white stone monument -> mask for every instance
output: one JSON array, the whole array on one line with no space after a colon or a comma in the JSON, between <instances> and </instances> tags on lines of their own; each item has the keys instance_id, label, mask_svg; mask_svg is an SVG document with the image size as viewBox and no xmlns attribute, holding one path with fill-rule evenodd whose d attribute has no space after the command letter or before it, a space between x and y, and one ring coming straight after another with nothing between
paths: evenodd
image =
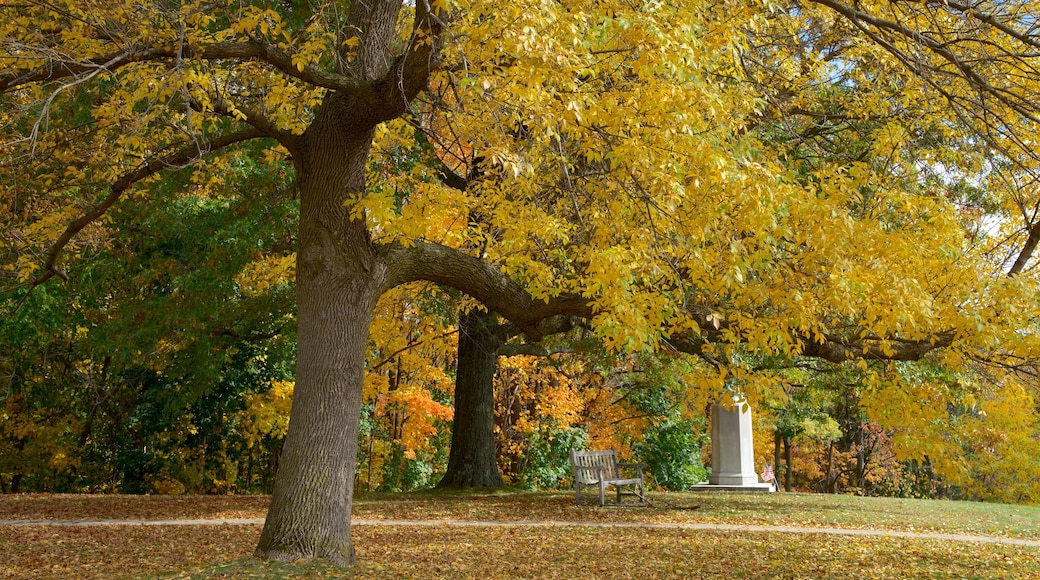
<instances>
[{"instance_id":1,"label":"white stone monument","mask_svg":"<svg viewBox=\"0 0 1040 580\"><path fill-rule=\"evenodd\" d=\"M729 491L773 491L773 486L768 483L759 483L759 477L754 468L752 417L750 406L745 402L734 397L733 405L728 408L717 401L713 406L711 420L712 468L708 483L696 485L694 489Z\"/></svg>"}]
</instances>

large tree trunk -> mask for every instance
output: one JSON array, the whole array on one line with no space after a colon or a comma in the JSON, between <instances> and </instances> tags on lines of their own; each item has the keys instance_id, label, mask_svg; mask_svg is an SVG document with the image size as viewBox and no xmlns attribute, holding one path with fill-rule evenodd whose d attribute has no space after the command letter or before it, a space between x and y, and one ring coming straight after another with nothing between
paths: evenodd
<instances>
[{"instance_id":1,"label":"large tree trunk","mask_svg":"<svg viewBox=\"0 0 1040 580\"><path fill-rule=\"evenodd\" d=\"M437 487L502 487L503 481L498 469L494 433L494 399L493 380L498 358L497 349L504 343L496 331L496 318L494 314L473 310L459 317L458 357L455 390L455 411L450 452L446 473Z\"/></svg>"},{"instance_id":2,"label":"large tree trunk","mask_svg":"<svg viewBox=\"0 0 1040 580\"><path fill-rule=\"evenodd\" d=\"M300 232L297 262L298 350L296 381L289 430L279 462L271 503L256 555L265 559L291 560L319 558L342 564L354 563L354 550L349 536L366 346L374 309L386 278L386 266L373 245L363 221L351 219L346 200L364 189L364 172L373 131L356 120L354 103L334 96L328 100L306 136L306 142L295 159L300 176Z\"/></svg>"},{"instance_id":3,"label":"large tree trunk","mask_svg":"<svg viewBox=\"0 0 1040 580\"><path fill-rule=\"evenodd\" d=\"M297 379L290 419L292 427L287 435L263 532L256 553L260 558L284 560L320 558L343 564L353 563L354 554L350 538L350 522L365 349L374 300L363 291L344 292L333 301L317 290L335 291L322 283L304 291L311 284L300 283L299 344Z\"/></svg>"}]
</instances>

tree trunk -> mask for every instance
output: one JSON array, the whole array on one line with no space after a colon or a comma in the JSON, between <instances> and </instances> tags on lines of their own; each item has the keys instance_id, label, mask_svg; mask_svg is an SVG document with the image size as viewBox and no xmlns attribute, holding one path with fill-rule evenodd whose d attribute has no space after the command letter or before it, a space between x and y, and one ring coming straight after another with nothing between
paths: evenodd
<instances>
[{"instance_id":1,"label":"tree trunk","mask_svg":"<svg viewBox=\"0 0 1040 580\"><path fill-rule=\"evenodd\" d=\"M247 491L252 491L253 476L254 460L254 456L258 454L259 446L248 449L245 459L245 472L246 470L245 485Z\"/></svg>"},{"instance_id":2,"label":"tree trunk","mask_svg":"<svg viewBox=\"0 0 1040 580\"><path fill-rule=\"evenodd\" d=\"M832 442L828 445L827 462L827 468L826 491L827 493L836 494L836 475L834 469L834 463L833 459L834 451L834 443Z\"/></svg>"},{"instance_id":3,"label":"tree trunk","mask_svg":"<svg viewBox=\"0 0 1040 580\"><path fill-rule=\"evenodd\" d=\"M300 295L298 370L290 421L292 426L287 435L275 480L273 495L256 555L265 559L290 560L319 558L342 564L354 563L354 554L350 538L350 523L365 351L374 300L359 296L321 301L322 308L306 304L316 299L302 279L298 285Z\"/></svg>"},{"instance_id":4,"label":"tree trunk","mask_svg":"<svg viewBox=\"0 0 1040 580\"><path fill-rule=\"evenodd\" d=\"M366 491L371 491L371 488L374 459L374 452L375 430L374 428L370 430L368 438L367 454L367 468Z\"/></svg>"},{"instance_id":5,"label":"tree trunk","mask_svg":"<svg viewBox=\"0 0 1040 580\"><path fill-rule=\"evenodd\" d=\"M439 488L500 487L504 485L498 468L494 432L494 394L493 381L497 363L497 350L504 342L496 333L496 315L473 310L459 317L458 356L455 391L455 410L449 459L445 475L438 484Z\"/></svg>"},{"instance_id":6,"label":"tree trunk","mask_svg":"<svg viewBox=\"0 0 1040 580\"><path fill-rule=\"evenodd\" d=\"M779 477L783 475L780 470L781 462L781 447L783 438L781 433L778 429L774 431L774 446L773 455L774 475L777 479L776 484L778 490L780 487L780 482Z\"/></svg>"},{"instance_id":7,"label":"tree trunk","mask_svg":"<svg viewBox=\"0 0 1040 580\"><path fill-rule=\"evenodd\" d=\"M23 473L17 467L11 477L10 488L10 493L17 494L21 492L21 484L23 477ZM20 438L15 441L14 446L18 452L22 452L25 447L25 439Z\"/></svg>"},{"instance_id":8,"label":"tree trunk","mask_svg":"<svg viewBox=\"0 0 1040 580\"><path fill-rule=\"evenodd\" d=\"M792 491L792 447L790 438L784 436L783 440L784 446L785 463L786 467L785 472L785 491L790 492Z\"/></svg>"},{"instance_id":9,"label":"tree trunk","mask_svg":"<svg viewBox=\"0 0 1040 580\"><path fill-rule=\"evenodd\" d=\"M255 554L260 558L282 560L325 559L342 565L355 562L350 533L350 521L357 452L364 368L370 324L386 275L386 266L372 243L363 220L352 220L346 200L364 190L364 172L373 131L354 119L355 104L334 95L328 99L306 135L306 142L294 159L298 167L301 205L297 262L298 344L296 380L289 429L280 459L267 519Z\"/></svg>"},{"instance_id":10,"label":"tree trunk","mask_svg":"<svg viewBox=\"0 0 1040 580\"><path fill-rule=\"evenodd\" d=\"M857 477L857 486L860 490L860 495L864 495L865 481L865 472L866 462L864 445L865 441L864 434L864 427L861 423L856 435L857 453L856 475Z\"/></svg>"}]
</instances>

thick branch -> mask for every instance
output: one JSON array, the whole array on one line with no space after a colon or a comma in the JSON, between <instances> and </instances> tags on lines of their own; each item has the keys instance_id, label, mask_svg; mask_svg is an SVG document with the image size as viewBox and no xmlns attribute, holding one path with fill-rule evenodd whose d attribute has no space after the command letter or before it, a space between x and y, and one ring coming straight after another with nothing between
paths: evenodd
<instances>
[{"instance_id":1,"label":"thick branch","mask_svg":"<svg viewBox=\"0 0 1040 580\"><path fill-rule=\"evenodd\" d=\"M574 324L570 317L592 318L593 310L589 299L574 295L562 295L547 301L535 299L523 288L493 265L455 249L426 242L417 242L411 247L394 243L386 252L390 271L385 290L410 281L424 280L455 288L479 300L489 309L505 317L530 339L536 342L545 336L565 331ZM955 335L946 331L928 339L916 340L871 336L848 338L836 335L825 335L820 341L806 336L795 336L802 349L792 354L839 363L861 359L870 360L917 361L933 350L950 346ZM687 312L700 326L700 333L685 333L665 337L666 342L678 351L697 356L716 366L721 364L705 347L710 343L723 342L727 322L709 309Z\"/></svg>"},{"instance_id":2,"label":"thick branch","mask_svg":"<svg viewBox=\"0 0 1040 580\"><path fill-rule=\"evenodd\" d=\"M73 62L50 61L44 65L33 69L19 70L0 75L0 93L29 84L56 81L75 77L102 69L111 72L128 65L141 62L177 59L224 60L242 60L259 59L271 65L284 74L316 86L353 95L365 101L371 101L373 95L370 83L340 74L330 73L309 65L301 70L293 64L291 56L287 53L257 40L243 42L223 42L195 48L173 45L161 47L133 47L106 55Z\"/></svg>"},{"instance_id":3,"label":"thick branch","mask_svg":"<svg viewBox=\"0 0 1040 580\"><path fill-rule=\"evenodd\" d=\"M445 15L443 9L432 10L429 0L417 0L413 30L408 49L399 60L401 69L402 91L413 98L426 85L429 74L439 63L439 56L445 24L443 19Z\"/></svg>"},{"instance_id":4,"label":"thick branch","mask_svg":"<svg viewBox=\"0 0 1040 580\"><path fill-rule=\"evenodd\" d=\"M429 0L416 0L412 34L407 50L397 58L387 75L375 84L375 89L383 95L382 102L391 105L385 114L387 120L398 117L407 110L411 102L427 85L430 74L439 64L443 33L445 25L443 8L433 9Z\"/></svg>"},{"instance_id":5,"label":"thick branch","mask_svg":"<svg viewBox=\"0 0 1040 580\"><path fill-rule=\"evenodd\" d=\"M549 349L539 343L524 342L517 344L509 344L499 347L496 353L499 356L509 357L523 355L527 356L548 357L558 354L569 354L577 352L579 350L572 347L557 347Z\"/></svg>"},{"instance_id":6,"label":"thick branch","mask_svg":"<svg viewBox=\"0 0 1040 580\"><path fill-rule=\"evenodd\" d=\"M455 288L477 299L489 309L508 319L534 342L549 334L559 332L564 317L573 316L590 318L593 314L591 305L587 299L574 295L564 295L545 301L534 298L522 287L493 265L458 250L437 244L419 241L410 246L396 243L387 248L388 275L385 290L408 282L424 280Z\"/></svg>"},{"instance_id":7,"label":"thick branch","mask_svg":"<svg viewBox=\"0 0 1040 580\"><path fill-rule=\"evenodd\" d=\"M1031 225L1028 229L1028 236L1014 263L1008 273L1008 276L1013 276L1021 273L1030 259L1040 241L1040 221Z\"/></svg>"},{"instance_id":8,"label":"thick branch","mask_svg":"<svg viewBox=\"0 0 1040 580\"><path fill-rule=\"evenodd\" d=\"M914 361L921 359L931 351L953 345L954 333L942 332L927 339L910 340L893 337L861 336L850 338L833 334L827 334L815 338L805 335L798 335L794 337L800 347L789 354L840 363L856 360ZM700 333L686 333L666 337L666 342L678 351L700 357L714 366L722 366L722 362L716 359L707 345L723 341L723 332L727 330L727 322L711 315L692 313L701 329Z\"/></svg>"},{"instance_id":9,"label":"thick branch","mask_svg":"<svg viewBox=\"0 0 1040 580\"><path fill-rule=\"evenodd\" d=\"M851 340L828 334L823 342L804 339L801 355L825 360L836 363L858 360L917 361L933 350L950 346L953 342L954 334L946 332L924 340L886 339L872 337L864 339Z\"/></svg>"},{"instance_id":10,"label":"thick branch","mask_svg":"<svg viewBox=\"0 0 1040 580\"><path fill-rule=\"evenodd\" d=\"M258 342L268 340L281 334L282 329L280 328L270 332L259 332L243 334L232 329L218 329L211 331L211 335L215 337L226 337L245 342Z\"/></svg>"}]
</instances>

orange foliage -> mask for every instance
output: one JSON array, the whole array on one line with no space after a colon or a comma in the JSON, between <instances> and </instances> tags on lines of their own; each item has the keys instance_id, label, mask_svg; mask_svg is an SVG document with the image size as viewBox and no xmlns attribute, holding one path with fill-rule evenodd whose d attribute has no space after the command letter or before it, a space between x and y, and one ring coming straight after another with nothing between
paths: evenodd
<instances>
[{"instance_id":1,"label":"orange foliage","mask_svg":"<svg viewBox=\"0 0 1040 580\"><path fill-rule=\"evenodd\" d=\"M401 422L401 428L397 442L404 446L406 458L415 459L417 450L424 450L429 446L431 437L439 433L434 421L450 421L453 416L453 407L435 401L427 389L409 388L388 393L386 408L396 409L405 417Z\"/></svg>"}]
</instances>

